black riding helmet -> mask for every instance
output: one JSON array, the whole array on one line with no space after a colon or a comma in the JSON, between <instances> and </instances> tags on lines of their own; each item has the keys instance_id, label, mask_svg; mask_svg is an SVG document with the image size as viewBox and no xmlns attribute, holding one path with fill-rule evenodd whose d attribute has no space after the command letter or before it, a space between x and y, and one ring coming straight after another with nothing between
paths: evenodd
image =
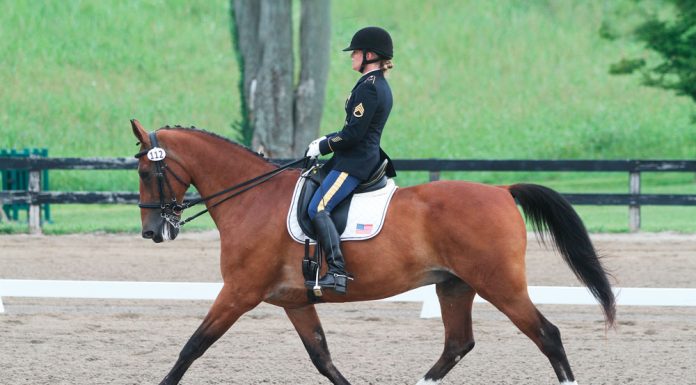
<instances>
[{"instance_id":1,"label":"black riding helmet","mask_svg":"<svg viewBox=\"0 0 696 385\"><path fill-rule=\"evenodd\" d=\"M342 51L363 50L363 58L361 68L361 73L366 64L377 62L386 59L391 59L393 56L393 46L391 37L387 31L379 27L372 26L361 29L355 33L349 46ZM371 51L377 54L380 58L371 60L366 60L366 51Z\"/></svg>"}]
</instances>

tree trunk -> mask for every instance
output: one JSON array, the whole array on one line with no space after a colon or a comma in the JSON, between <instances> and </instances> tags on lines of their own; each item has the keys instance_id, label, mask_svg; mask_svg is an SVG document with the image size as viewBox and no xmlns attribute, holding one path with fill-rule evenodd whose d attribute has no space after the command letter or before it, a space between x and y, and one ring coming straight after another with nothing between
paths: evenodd
<instances>
[{"instance_id":1,"label":"tree trunk","mask_svg":"<svg viewBox=\"0 0 696 385\"><path fill-rule=\"evenodd\" d=\"M251 94L251 87L252 81L255 77L255 69L258 68L260 61L260 50L256 49L259 45L258 32L259 25L260 2L256 1L242 0L231 0L231 8L233 23L232 34L240 70L240 91L241 101L242 121L239 128L242 135L242 139L245 144L251 144L253 132L251 125L249 113L250 108L249 105Z\"/></svg>"},{"instance_id":2,"label":"tree trunk","mask_svg":"<svg viewBox=\"0 0 696 385\"><path fill-rule=\"evenodd\" d=\"M303 0L300 39L301 63L300 80L297 89L293 89L293 83L292 0L231 0L235 26L233 33L242 71L242 112L244 119L242 130L246 138L251 137L252 148L270 157L285 158L301 156L309 142L318 135L323 105L328 66L330 2L326 0Z\"/></svg>"},{"instance_id":3,"label":"tree trunk","mask_svg":"<svg viewBox=\"0 0 696 385\"><path fill-rule=\"evenodd\" d=\"M330 5L330 0L302 0L300 35L300 53L301 67L300 78L295 95L294 144L293 150L294 156L302 156L309 142L318 136L324 104L325 91L329 68Z\"/></svg>"}]
</instances>

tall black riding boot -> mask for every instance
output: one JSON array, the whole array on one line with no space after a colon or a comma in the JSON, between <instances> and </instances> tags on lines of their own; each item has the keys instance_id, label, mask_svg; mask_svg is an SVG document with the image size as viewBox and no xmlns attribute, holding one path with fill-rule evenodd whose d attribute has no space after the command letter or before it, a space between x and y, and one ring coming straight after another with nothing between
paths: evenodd
<instances>
[{"instance_id":1,"label":"tall black riding boot","mask_svg":"<svg viewBox=\"0 0 696 385\"><path fill-rule=\"evenodd\" d=\"M340 248L340 237L333 221L330 215L327 211L320 211L314 218L313 223L317 238L326 256L328 264L328 270L327 274L320 278L318 284L324 288L332 288L338 293L345 294L347 290L348 275L345 271L345 261Z\"/></svg>"}]
</instances>

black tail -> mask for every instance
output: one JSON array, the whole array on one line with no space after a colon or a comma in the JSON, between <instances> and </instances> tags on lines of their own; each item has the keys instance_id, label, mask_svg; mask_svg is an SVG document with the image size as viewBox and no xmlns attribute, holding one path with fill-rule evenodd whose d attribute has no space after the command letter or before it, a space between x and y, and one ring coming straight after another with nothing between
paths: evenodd
<instances>
[{"instance_id":1,"label":"black tail","mask_svg":"<svg viewBox=\"0 0 696 385\"><path fill-rule=\"evenodd\" d=\"M615 318L615 298L609 282L607 273L601 263L582 221L569 202L558 193L553 190L543 186L531 184L518 184L507 187L523 210L526 217L531 222L543 243L545 231L550 233L557 248L566 262L575 274L588 288L601 305L605 314L606 321L609 326L613 325Z\"/></svg>"}]
</instances>

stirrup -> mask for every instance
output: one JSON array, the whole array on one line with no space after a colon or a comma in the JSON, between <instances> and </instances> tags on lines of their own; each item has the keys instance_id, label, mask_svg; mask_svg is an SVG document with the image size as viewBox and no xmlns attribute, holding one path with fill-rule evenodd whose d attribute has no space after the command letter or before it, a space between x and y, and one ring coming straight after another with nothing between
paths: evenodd
<instances>
[{"instance_id":1,"label":"stirrup","mask_svg":"<svg viewBox=\"0 0 696 385\"><path fill-rule=\"evenodd\" d=\"M329 275L333 277L333 284L329 284L319 285L319 278L315 281L305 281L305 286L312 289L315 296L320 298L323 294L322 289L332 289L340 294L346 294L347 290L347 284L349 280L355 280L352 276L347 274L331 273L327 273L325 277L329 276Z\"/></svg>"},{"instance_id":2,"label":"stirrup","mask_svg":"<svg viewBox=\"0 0 696 385\"><path fill-rule=\"evenodd\" d=\"M336 292L340 294L346 294L347 290L348 280L354 280L354 278L348 274L330 273L326 273L329 274L333 277L333 284L326 285L322 285L321 288L327 288L332 289Z\"/></svg>"}]
</instances>

